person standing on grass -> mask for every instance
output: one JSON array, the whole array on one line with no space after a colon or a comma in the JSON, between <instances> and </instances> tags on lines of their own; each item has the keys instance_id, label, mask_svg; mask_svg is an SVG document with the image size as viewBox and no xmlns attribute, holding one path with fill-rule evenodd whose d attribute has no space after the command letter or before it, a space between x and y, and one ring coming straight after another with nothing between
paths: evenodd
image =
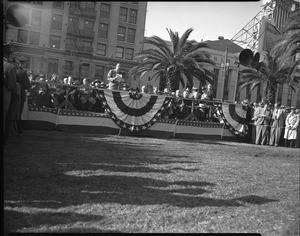
<instances>
[{"instance_id":1,"label":"person standing on grass","mask_svg":"<svg viewBox=\"0 0 300 236\"><path fill-rule=\"evenodd\" d=\"M252 144L255 144L256 136L256 122L254 116L254 115L256 111L259 106L258 103L254 102L252 107L251 110L251 118L252 116L251 123L251 130L252 128L251 136L251 140Z\"/></svg>"},{"instance_id":2,"label":"person standing on grass","mask_svg":"<svg viewBox=\"0 0 300 236\"><path fill-rule=\"evenodd\" d=\"M287 115L285 123L286 127L285 128L284 138L285 140L285 147L295 147L295 143L297 136L297 129L299 125L299 117L295 112L295 108L291 106L291 110L289 114Z\"/></svg>"},{"instance_id":3,"label":"person standing on grass","mask_svg":"<svg viewBox=\"0 0 300 236\"><path fill-rule=\"evenodd\" d=\"M108 89L113 90L117 90L119 86L119 82L117 80L119 75L119 71L121 66L120 63L118 63L115 68L116 69L112 69L108 72L107 79L109 81L108 85Z\"/></svg>"},{"instance_id":4,"label":"person standing on grass","mask_svg":"<svg viewBox=\"0 0 300 236\"><path fill-rule=\"evenodd\" d=\"M299 123L297 129L297 130L296 145L294 145L298 148L300 148L300 109L296 109L295 112L298 117L298 121Z\"/></svg>"},{"instance_id":5,"label":"person standing on grass","mask_svg":"<svg viewBox=\"0 0 300 236\"><path fill-rule=\"evenodd\" d=\"M30 81L28 77L27 72L23 69L22 64L23 63L26 61L26 58L19 57L14 59L16 68L17 76L17 82L19 83L20 87L20 97L21 95L20 102L20 106L18 114L18 118L16 122L17 128L18 133L20 134L24 133L23 130L23 126L21 118L22 113L25 101L26 101L26 90L29 90L31 87Z\"/></svg>"},{"instance_id":6,"label":"person standing on grass","mask_svg":"<svg viewBox=\"0 0 300 236\"><path fill-rule=\"evenodd\" d=\"M257 145L261 144L262 145L266 144L267 138L267 127L271 118L270 110L268 108L268 104L264 104L264 102L261 102L260 105L261 106L257 108L254 114L254 119L256 122L256 137L255 144Z\"/></svg>"},{"instance_id":7,"label":"person standing on grass","mask_svg":"<svg viewBox=\"0 0 300 236\"><path fill-rule=\"evenodd\" d=\"M281 106L277 103L274 104L274 109L272 113L272 121L270 131L270 138L269 145L273 146L274 145L277 147L279 144L280 139L284 124L285 120L284 114L284 110L279 107Z\"/></svg>"},{"instance_id":8,"label":"person standing on grass","mask_svg":"<svg viewBox=\"0 0 300 236\"><path fill-rule=\"evenodd\" d=\"M7 143L8 138L9 134L9 128L14 119L13 115L17 116L17 114L12 114L12 108L14 105L13 96L20 99L20 92L17 81L17 75L15 66L8 61L9 58L11 54L11 48L10 44L6 43L3 43L3 140L5 146Z\"/></svg>"}]
</instances>

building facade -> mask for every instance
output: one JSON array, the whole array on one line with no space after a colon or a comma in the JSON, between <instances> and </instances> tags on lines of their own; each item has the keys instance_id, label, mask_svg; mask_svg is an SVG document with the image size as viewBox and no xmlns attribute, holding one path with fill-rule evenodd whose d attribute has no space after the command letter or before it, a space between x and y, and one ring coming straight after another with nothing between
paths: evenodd
<instances>
[{"instance_id":1,"label":"building facade","mask_svg":"<svg viewBox=\"0 0 300 236\"><path fill-rule=\"evenodd\" d=\"M61 76L66 76L71 75L76 79L90 78L92 81L96 79L100 80L106 83L106 77L109 70L115 67L116 63L121 63L121 72L128 85L132 84L127 75L129 70L136 64L133 59L135 53L141 50L144 37L147 2L95 2L63 2L33 1L11 2L7 1L3 4L6 9L13 4L20 4L29 10L27 13L29 18L27 24L21 27L15 27L7 23L8 28L6 32L6 41L10 41L15 55L21 55L27 58L26 69L30 70L37 74L41 73L50 75L56 73Z\"/></svg>"}]
</instances>

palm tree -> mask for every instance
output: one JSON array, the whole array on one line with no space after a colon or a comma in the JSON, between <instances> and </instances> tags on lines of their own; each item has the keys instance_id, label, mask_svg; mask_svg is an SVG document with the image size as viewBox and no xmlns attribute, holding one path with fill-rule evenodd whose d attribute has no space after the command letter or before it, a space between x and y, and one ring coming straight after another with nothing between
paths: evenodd
<instances>
[{"instance_id":1,"label":"palm tree","mask_svg":"<svg viewBox=\"0 0 300 236\"><path fill-rule=\"evenodd\" d=\"M210 59L210 54L200 49L208 48L207 44L203 43L199 43L194 40L187 40L193 29L189 28L184 33L180 38L177 32L167 29L172 43L172 48L169 48L168 44L164 40L157 36L153 36L145 39L144 43L154 46L154 48L144 50L137 54L134 58L141 62L141 63L129 71L129 76L139 75L141 76L147 72L152 71L156 72L149 79L160 78L160 90L163 90L167 86L171 92L179 89L179 84L180 82L184 88L186 82L188 86L193 87L193 77L196 77L201 83L212 82L213 75L211 66L216 63Z\"/></svg>"},{"instance_id":2,"label":"palm tree","mask_svg":"<svg viewBox=\"0 0 300 236\"><path fill-rule=\"evenodd\" d=\"M281 39L279 41L274 47L271 52L273 56L278 56L279 63L280 67L285 67L289 66L290 67L289 74L290 76L295 77L300 77L296 75L295 71L296 73L297 67L299 71L300 61L300 57L297 58L295 54L300 53L300 10L298 9L291 13L291 14L287 22L284 26L283 35Z\"/></svg>"},{"instance_id":3,"label":"palm tree","mask_svg":"<svg viewBox=\"0 0 300 236\"><path fill-rule=\"evenodd\" d=\"M300 88L299 83L299 79L294 77L289 76L290 71L290 67L284 66L286 67L280 67L279 56L275 56L271 55L271 53L267 51L266 55L266 59L262 62L258 70L252 68L248 68L241 71L242 73L241 79L239 85L241 89L247 86L247 85L251 85L250 89L253 90L259 85L266 85L266 89L264 94L264 98L265 102L275 104L275 96L277 89L278 84L289 84L293 91Z\"/></svg>"}]
</instances>

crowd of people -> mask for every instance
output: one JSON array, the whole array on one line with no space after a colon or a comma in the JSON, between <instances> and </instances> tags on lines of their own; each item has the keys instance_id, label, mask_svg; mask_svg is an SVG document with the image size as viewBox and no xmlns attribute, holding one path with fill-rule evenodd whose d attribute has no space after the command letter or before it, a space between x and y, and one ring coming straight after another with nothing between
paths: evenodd
<instances>
[{"instance_id":1,"label":"crowd of people","mask_svg":"<svg viewBox=\"0 0 300 236\"><path fill-rule=\"evenodd\" d=\"M263 102L255 103L250 103L246 100L244 104L248 111L246 120L248 129L248 135L245 139L246 142L252 143L258 145L263 145L293 147L300 147L300 109L296 109L295 107L286 107L278 103L272 104L268 104Z\"/></svg>"},{"instance_id":2,"label":"crowd of people","mask_svg":"<svg viewBox=\"0 0 300 236\"><path fill-rule=\"evenodd\" d=\"M121 65L117 64L115 68L109 71L107 78L108 84L98 80L92 81L86 77L81 81L75 80L70 76L63 78L55 74L49 77L43 74L34 75L30 72L26 72L22 67L23 60L19 57L10 57L11 50L9 45L4 45L4 56L3 60L4 72L4 131L4 143L6 143L8 136L17 136L23 134L23 128L21 115L26 99L29 106L52 108L58 108L105 113L106 111L99 94L99 89L123 90L135 95L149 94L170 96L171 100L168 106L161 115L162 118L173 119L186 119L198 121L222 122L220 117L213 103L213 90L211 84L199 89L195 87L187 88L182 92L179 89L174 92L170 92L167 88L160 92L158 88L150 85L139 88L131 88L122 82L122 77L119 73ZM246 121L248 134L243 141L255 144L294 147L299 147L299 121L300 117L299 110L292 107L288 108L281 106L277 103L272 106L271 104L257 103L251 103L246 100L242 104L247 113Z\"/></svg>"}]
</instances>

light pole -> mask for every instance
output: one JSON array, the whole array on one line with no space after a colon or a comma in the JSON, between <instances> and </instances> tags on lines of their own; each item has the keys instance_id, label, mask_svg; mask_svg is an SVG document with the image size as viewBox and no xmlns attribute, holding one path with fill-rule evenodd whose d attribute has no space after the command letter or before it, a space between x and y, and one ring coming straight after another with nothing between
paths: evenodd
<instances>
[{"instance_id":1,"label":"light pole","mask_svg":"<svg viewBox=\"0 0 300 236\"><path fill-rule=\"evenodd\" d=\"M224 100L224 93L225 85L226 77L228 72L229 64L227 61L228 57L228 47L226 47L225 54L225 62L221 64L221 68L223 73L223 81L222 86L221 101L222 103Z\"/></svg>"},{"instance_id":2,"label":"light pole","mask_svg":"<svg viewBox=\"0 0 300 236\"><path fill-rule=\"evenodd\" d=\"M237 66L237 70L236 81L234 93L233 101L235 104L236 99L236 95L238 86L239 78L239 66Z\"/></svg>"}]
</instances>

